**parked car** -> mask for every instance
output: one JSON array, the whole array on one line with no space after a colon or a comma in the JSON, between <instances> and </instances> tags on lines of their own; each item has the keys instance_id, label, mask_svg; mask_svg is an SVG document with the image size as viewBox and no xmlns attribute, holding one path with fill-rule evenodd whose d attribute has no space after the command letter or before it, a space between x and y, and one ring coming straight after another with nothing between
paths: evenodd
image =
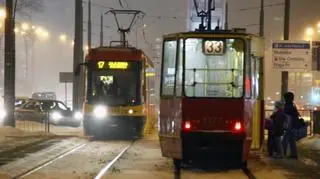
<instances>
[{"instance_id":1,"label":"parked car","mask_svg":"<svg viewBox=\"0 0 320 179\"><path fill-rule=\"evenodd\" d=\"M36 92L32 94L32 99L45 100L56 100L56 93L54 92Z\"/></svg>"},{"instance_id":2,"label":"parked car","mask_svg":"<svg viewBox=\"0 0 320 179\"><path fill-rule=\"evenodd\" d=\"M22 106L31 99L29 97L19 96L20 97L16 97L15 100L15 108L18 108Z\"/></svg>"},{"instance_id":3,"label":"parked car","mask_svg":"<svg viewBox=\"0 0 320 179\"><path fill-rule=\"evenodd\" d=\"M63 102L55 100L44 100L30 99L30 100L19 108L16 108L15 113L15 119L18 120L24 120L41 122L42 123L46 121L44 120L49 120L51 124L59 125L76 126L80 126L83 117L82 113L78 112L71 111Z\"/></svg>"}]
</instances>

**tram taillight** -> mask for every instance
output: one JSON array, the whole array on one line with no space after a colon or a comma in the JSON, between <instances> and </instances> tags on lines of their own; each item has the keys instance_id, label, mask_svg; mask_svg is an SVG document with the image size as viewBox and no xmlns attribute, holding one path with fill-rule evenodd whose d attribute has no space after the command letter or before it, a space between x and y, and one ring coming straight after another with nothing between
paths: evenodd
<instances>
[{"instance_id":1,"label":"tram taillight","mask_svg":"<svg viewBox=\"0 0 320 179\"><path fill-rule=\"evenodd\" d=\"M235 130L240 131L242 129L241 122L236 122L234 128Z\"/></svg>"},{"instance_id":2,"label":"tram taillight","mask_svg":"<svg viewBox=\"0 0 320 179\"><path fill-rule=\"evenodd\" d=\"M184 123L184 129L186 130L190 130L192 126L191 127L191 122L187 121Z\"/></svg>"}]
</instances>

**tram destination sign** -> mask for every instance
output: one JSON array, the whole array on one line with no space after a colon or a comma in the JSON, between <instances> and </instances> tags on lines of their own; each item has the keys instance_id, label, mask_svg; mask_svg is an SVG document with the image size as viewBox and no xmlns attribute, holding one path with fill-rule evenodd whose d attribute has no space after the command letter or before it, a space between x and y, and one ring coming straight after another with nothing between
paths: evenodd
<instances>
[{"instance_id":1,"label":"tram destination sign","mask_svg":"<svg viewBox=\"0 0 320 179\"><path fill-rule=\"evenodd\" d=\"M311 45L309 41L274 41L272 44L272 67L274 70L283 71L289 71L298 72L311 71L312 69L312 52Z\"/></svg>"}]
</instances>

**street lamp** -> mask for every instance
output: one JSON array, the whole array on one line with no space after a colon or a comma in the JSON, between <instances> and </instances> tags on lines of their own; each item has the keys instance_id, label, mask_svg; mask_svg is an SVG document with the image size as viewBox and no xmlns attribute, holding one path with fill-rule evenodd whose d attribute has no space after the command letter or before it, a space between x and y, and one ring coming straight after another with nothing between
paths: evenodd
<instances>
[{"instance_id":1,"label":"street lamp","mask_svg":"<svg viewBox=\"0 0 320 179\"><path fill-rule=\"evenodd\" d=\"M0 17L1 19L5 19L6 17L6 10L4 8L0 8Z\"/></svg>"},{"instance_id":2,"label":"street lamp","mask_svg":"<svg viewBox=\"0 0 320 179\"><path fill-rule=\"evenodd\" d=\"M314 33L314 29L312 27L308 27L306 30L306 35L308 36L312 36Z\"/></svg>"},{"instance_id":3,"label":"street lamp","mask_svg":"<svg viewBox=\"0 0 320 179\"><path fill-rule=\"evenodd\" d=\"M45 31L43 31L42 36L45 40L46 39L49 37L49 32Z\"/></svg>"},{"instance_id":4,"label":"street lamp","mask_svg":"<svg viewBox=\"0 0 320 179\"><path fill-rule=\"evenodd\" d=\"M26 31L29 30L30 27L28 23L22 23L21 26L22 30Z\"/></svg>"},{"instance_id":5,"label":"street lamp","mask_svg":"<svg viewBox=\"0 0 320 179\"><path fill-rule=\"evenodd\" d=\"M19 28L15 27L14 32L17 33L20 31Z\"/></svg>"},{"instance_id":6,"label":"street lamp","mask_svg":"<svg viewBox=\"0 0 320 179\"><path fill-rule=\"evenodd\" d=\"M67 41L67 36L65 34L61 34L59 37L60 41L64 43Z\"/></svg>"}]
</instances>

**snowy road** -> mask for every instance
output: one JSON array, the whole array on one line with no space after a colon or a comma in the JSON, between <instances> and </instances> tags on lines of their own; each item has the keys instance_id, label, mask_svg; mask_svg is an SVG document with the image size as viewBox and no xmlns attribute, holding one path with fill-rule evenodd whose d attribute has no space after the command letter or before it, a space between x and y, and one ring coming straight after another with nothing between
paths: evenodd
<instances>
[{"instance_id":1,"label":"snowy road","mask_svg":"<svg viewBox=\"0 0 320 179\"><path fill-rule=\"evenodd\" d=\"M305 164L299 160L299 161L287 159L275 159L269 158L258 152L251 152L250 158L248 164L250 175L239 169L218 169L207 171L192 168L183 168L180 176L175 176L171 159L162 158L158 139L154 137L133 142L129 141L112 140L104 141L90 141L83 138L67 138L57 137L33 146L37 149L25 149L26 154L22 155L18 153L12 156L20 157L21 158L0 166L0 178L3 179L19 176L28 179L67 179L80 178L87 179L95 178L99 174L98 179L190 179L208 179L212 178L219 179L249 179L296 179L305 178L307 179L320 178L319 167Z\"/></svg>"},{"instance_id":2,"label":"snowy road","mask_svg":"<svg viewBox=\"0 0 320 179\"><path fill-rule=\"evenodd\" d=\"M34 179L43 178L41 179L50 178L92 178L95 176L112 160L125 148L133 142L127 141L95 141L91 142L85 139L71 138L65 139L52 139L46 143L56 143L37 152L29 154L22 158L9 163L0 167L0 178L9 178L14 177L21 178Z\"/></svg>"}]
</instances>

